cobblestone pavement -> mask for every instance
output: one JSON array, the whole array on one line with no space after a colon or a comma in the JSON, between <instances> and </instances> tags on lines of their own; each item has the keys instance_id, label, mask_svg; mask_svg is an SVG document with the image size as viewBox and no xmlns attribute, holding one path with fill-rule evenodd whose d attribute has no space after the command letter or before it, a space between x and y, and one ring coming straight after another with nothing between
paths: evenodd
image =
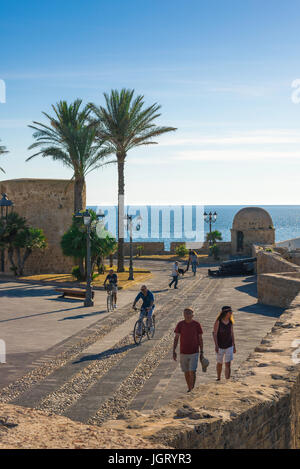
<instances>
[{"instance_id":1,"label":"cobblestone pavement","mask_svg":"<svg viewBox=\"0 0 300 469\"><path fill-rule=\"evenodd\" d=\"M134 409L147 412L162 406L186 392L186 386L179 365L172 360L171 355L175 324L182 319L183 307L192 306L195 312L195 319L200 321L204 331L204 350L210 364L206 374L198 369L197 384L215 379L215 359L214 346L211 333L216 315L222 305L230 304L235 312L235 330L237 349L233 366L234 371L243 362L280 315L281 309L256 304L255 277L237 277L222 279L207 277L207 267L199 269L195 279L189 271L179 282L177 290L167 288L171 263L146 261L146 265L153 271L155 277L147 282L156 297L156 311L157 327L154 339L135 347L132 337L133 326L137 315L129 308L138 289L119 292L119 307L114 313L105 313L105 292L96 292L95 307L85 309L80 301L58 299L54 288L10 282L0 284L1 317L0 322L1 338L7 342L7 364L0 364L0 400L64 415L78 421L100 424L107 419L116 416L127 409Z\"/></svg>"}]
</instances>

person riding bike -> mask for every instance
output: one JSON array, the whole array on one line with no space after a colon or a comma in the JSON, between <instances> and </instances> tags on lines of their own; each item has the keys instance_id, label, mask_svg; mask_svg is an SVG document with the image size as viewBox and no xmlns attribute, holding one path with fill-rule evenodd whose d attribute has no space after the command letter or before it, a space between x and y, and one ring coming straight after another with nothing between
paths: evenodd
<instances>
[{"instance_id":1,"label":"person riding bike","mask_svg":"<svg viewBox=\"0 0 300 469\"><path fill-rule=\"evenodd\" d=\"M137 302L141 299L143 302L141 308L139 319L140 323L139 332L140 335L141 333L142 320L144 316L147 316L148 326L151 330L152 324L152 314L155 306L154 303L154 297L153 293L149 290L148 289L146 285L142 285L140 293L137 295L134 301L133 305L133 309L137 310L136 305Z\"/></svg>"},{"instance_id":2,"label":"person riding bike","mask_svg":"<svg viewBox=\"0 0 300 469\"><path fill-rule=\"evenodd\" d=\"M112 290L113 300L113 306L114 310L117 306L116 305L117 301L118 281L118 277L116 273L115 274L111 268L104 282L104 287L108 290ZM108 287L106 287L106 282L108 282Z\"/></svg>"}]
</instances>

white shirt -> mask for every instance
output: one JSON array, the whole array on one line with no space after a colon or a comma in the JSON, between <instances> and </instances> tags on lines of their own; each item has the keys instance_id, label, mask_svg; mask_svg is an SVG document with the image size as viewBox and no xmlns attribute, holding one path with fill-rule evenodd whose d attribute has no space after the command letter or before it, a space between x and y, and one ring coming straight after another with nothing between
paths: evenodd
<instances>
[{"instance_id":1,"label":"white shirt","mask_svg":"<svg viewBox=\"0 0 300 469\"><path fill-rule=\"evenodd\" d=\"M177 276L178 274L178 270L179 266L174 263L172 271L172 276Z\"/></svg>"}]
</instances>

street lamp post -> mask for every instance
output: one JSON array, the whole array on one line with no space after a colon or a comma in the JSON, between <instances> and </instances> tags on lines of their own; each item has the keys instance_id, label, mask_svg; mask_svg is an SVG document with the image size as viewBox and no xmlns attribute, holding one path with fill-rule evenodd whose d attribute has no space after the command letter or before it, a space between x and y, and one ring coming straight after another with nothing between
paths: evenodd
<instances>
[{"instance_id":1,"label":"street lamp post","mask_svg":"<svg viewBox=\"0 0 300 469\"><path fill-rule=\"evenodd\" d=\"M2 198L0 201L0 215L2 220L5 224L6 225L9 212L12 208L13 207L13 203L12 201L8 199L7 194L3 193L1 194ZM5 251L3 247L1 250L1 271L4 272L5 268Z\"/></svg>"},{"instance_id":2,"label":"street lamp post","mask_svg":"<svg viewBox=\"0 0 300 469\"><path fill-rule=\"evenodd\" d=\"M133 265L133 244L132 239L133 229L132 224L134 217L136 216L127 214L128 215L124 218L127 220L127 231L129 227L130 245L130 256L129 271L129 275L128 280L134 280ZM136 228L138 230L140 229L140 225L142 218L140 215L137 215L137 220L139 224Z\"/></svg>"},{"instance_id":3,"label":"street lamp post","mask_svg":"<svg viewBox=\"0 0 300 469\"><path fill-rule=\"evenodd\" d=\"M129 275L128 280L134 280L133 267L133 254L132 235L132 225L133 215L128 215L127 213L127 231L129 226L130 242L130 258L129 271Z\"/></svg>"},{"instance_id":4,"label":"street lamp post","mask_svg":"<svg viewBox=\"0 0 300 469\"><path fill-rule=\"evenodd\" d=\"M211 211L207 214L205 211L203 215L204 219L204 222L209 223L209 233L211 234L212 229L212 224L216 222L217 218L217 214L216 212L212 213ZM211 238L209 241L210 246L212 243Z\"/></svg>"},{"instance_id":5,"label":"street lamp post","mask_svg":"<svg viewBox=\"0 0 300 469\"><path fill-rule=\"evenodd\" d=\"M84 303L84 306L88 307L94 305L92 297L92 289L91 284L92 280L91 263L91 241L90 237L91 229L91 215L87 209L84 213L80 212L74 215L79 218L83 218L84 224L87 229L87 243L86 248L87 252L86 259L86 269L87 273L86 286L86 295Z\"/></svg>"}]
</instances>

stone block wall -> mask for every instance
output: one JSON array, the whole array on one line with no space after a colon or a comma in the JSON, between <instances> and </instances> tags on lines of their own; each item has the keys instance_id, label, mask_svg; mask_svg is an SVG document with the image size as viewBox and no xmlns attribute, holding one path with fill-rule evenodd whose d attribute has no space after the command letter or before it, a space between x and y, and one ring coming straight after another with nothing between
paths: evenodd
<instances>
[{"instance_id":1,"label":"stone block wall","mask_svg":"<svg viewBox=\"0 0 300 469\"><path fill-rule=\"evenodd\" d=\"M102 428L113 428L133 436L138 430L138 435L155 443L165 444L178 449L300 449L300 348L296 348L295 341L300 337L300 310L298 306L300 302L299 297L277 321L271 331L262 339L261 343L243 364L229 383L213 382L199 386L187 397L183 397L148 415L135 412L134 416L121 420L110 420L104 424Z\"/></svg>"},{"instance_id":2,"label":"stone block wall","mask_svg":"<svg viewBox=\"0 0 300 469\"><path fill-rule=\"evenodd\" d=\"M70 226L74 209L74 183L67 180L37 179L18 179L12 180L0 181L0 191L7 193L9 199L14 202L14 211L28 220L29 225L38 228L42 228L47 239L48 246L44 252L40 251L34 251L29 258L25 266L25 274L56 273L61 273L70 272L74 263L73 259L63 256L60 246L60 241L63 234ZM6 272L11 273L8 262L6 262ZM85 203L85 192L84 194L84 205Z\"/></svg>"},{"instance_id":3,"label":"stone block wall","mask_svg":"<svg viewBox=\"0 0 300 469\"><path fill-rule=\"evenodd\" d=\"M300 291L300 273L294 273L294 277L293 274L259 274L259 280L257 284L258 302L264 304L276 306L286 308L295 300Z\"/></svg>"},{"instance_id":4,"label":"stone block wall","mask_svg":"<svg viewBox=\"0 0 300 469\"><path fill-rule=\"evenodd\" d=\"M137 255L138 251L138 246L143 246L142 255L153 255L157 254L157 255L165 253L164 248L164 243L162 242L133 242L133 255ZM124 255L127 256L130 254L130 243L124 243Z\"/></svg>"},{"instance_id":5,"label":"stone block wall","mask_svg":"<svg viewBox=\"0 0 300 469\"><path fill-rule=\"evenodd\" d=\"M288 272L300 272L299 267L283 258L279 253L273 252L267 252L263 250L258 248L256 254L257 260L257 264L256 268L257 270L257 274L269 273Z\"/></svg>"}]
</instances>

